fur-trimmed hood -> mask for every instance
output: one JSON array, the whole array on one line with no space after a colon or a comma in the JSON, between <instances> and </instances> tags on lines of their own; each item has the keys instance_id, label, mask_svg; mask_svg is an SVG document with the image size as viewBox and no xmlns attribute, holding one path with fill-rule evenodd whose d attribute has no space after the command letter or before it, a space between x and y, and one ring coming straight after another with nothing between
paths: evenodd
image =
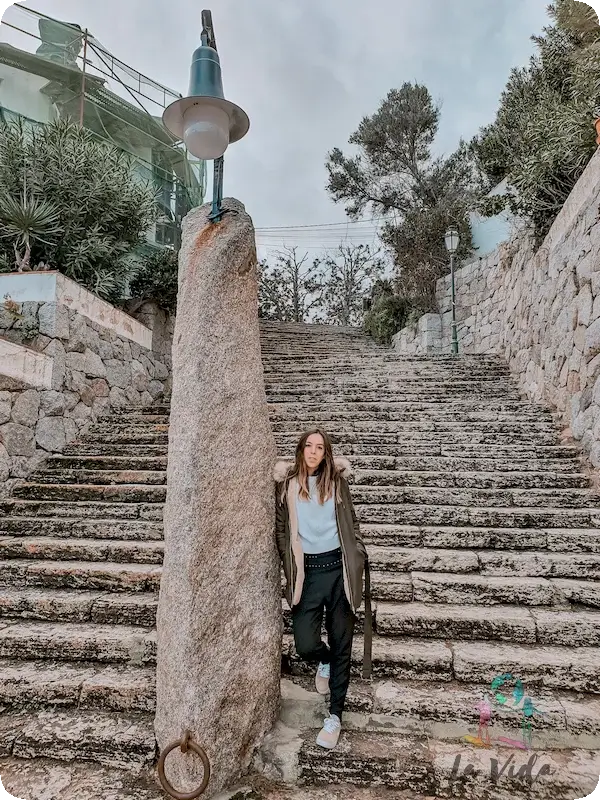
<instances>
[{"instance_id":1,"label":"fur-trimmed hood","mask_svg":"<svg viewBox=\"0 0 600 800\"><path fill-rule=\"evenodd\" d=\"M279 459L276 463L273 470L273 477L276 482L280 482L285 479L289 471L293 466L295 461L291 459ZM351 463L344 456L334 456L334 461L337 472L347 479L353 472Z\"/></svg>"}]
</instances>

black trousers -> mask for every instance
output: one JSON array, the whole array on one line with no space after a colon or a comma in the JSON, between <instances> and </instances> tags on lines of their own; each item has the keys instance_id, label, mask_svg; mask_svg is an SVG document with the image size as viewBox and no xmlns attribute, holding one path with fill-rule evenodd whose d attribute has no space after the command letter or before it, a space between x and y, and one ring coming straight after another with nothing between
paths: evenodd
<instances>
[{"instance_id":1,"label":"black trousers","mask_svg":"<svg viewBox=\"0 0 600 800\"><path fill-rule=\"evenodd\" d=\"M344 586L341 548L326 553L314 555L305 554L305 575L300 602L292 608L293 627L296 651L299 657L311 663L330 663L330 713L338 716L341 720L349 685L353 634L356 617L345 594ZM325 613L325 624L329 646L322 641L321 634L324 609Z\"/></svg>"}]
</instances>

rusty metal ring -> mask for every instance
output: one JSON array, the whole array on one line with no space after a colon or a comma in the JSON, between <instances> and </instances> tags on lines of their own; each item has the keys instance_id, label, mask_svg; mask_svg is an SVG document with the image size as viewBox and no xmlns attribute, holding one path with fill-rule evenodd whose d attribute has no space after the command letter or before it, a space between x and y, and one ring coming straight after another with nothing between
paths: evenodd
<instances>
[{"instance_id":1,"label":"rusty metal ring","mask_svg":"<svg viewBox=\"0 0 600 800\"><path fill-rule=\"evenodd\" d=\"M160 755L157 766L157 770L159 781L162 787L169 795L177 800L195 800L205 791L210 779L210 763L204 749L191 740L191 733L188 729L179 741L174 742L164 749ZM183 754L190 750L199 756L203 762L204 770L204 777L201 786L196 790L188 793L180 792L173 788L170 784L165 773L165 762L167 755L179 746Z\"/></svg>"}]
</instances>

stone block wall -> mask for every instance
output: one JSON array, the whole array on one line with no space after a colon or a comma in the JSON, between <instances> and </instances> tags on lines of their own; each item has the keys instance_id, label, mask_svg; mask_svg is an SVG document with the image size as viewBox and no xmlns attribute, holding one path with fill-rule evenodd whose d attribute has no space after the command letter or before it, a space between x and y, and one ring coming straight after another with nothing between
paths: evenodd
<instances>
[{"instance_id":1,"label":"stone block wall","mask_svg":"<svg viewBox=\"0 0 600 800\"><path fill-rule=\"evenodd\" d=\"M523 233L498 248L494 253L456 271L456 291L459 351L467 353L496 353L506 358L525 395L533 400L548 403L562 414L563 423L582 444L594 466L600 466L600 150L592 159L540 247L536 248L531 236ZM437 283L441 348L438 352L449 353L451 338L451 303L450 280L448 276ZM395 350L406 354L432 352L423 328L417 327L394 336Z\"/></svg>"},{"instance_id":2,"label":"stone block wall","mask_svg":"<svg viewBox=\"0 0 600 800\"><path fill-rule=\"evenodd\" d=\"M6 492L11 479L26 477L49 454L60 453L88 426L111 408L127 405L146 406L169 396L171 383L170 324L164 321L155 338L150 329L117 309L113 309L119 325L107 321L104 325L85 315L86 309L74 310L57 300L16 302L9 297L0 302L0 480ZM0 290L7 295L5 280ZM147 347L130 337L147 342ZM152 309L146 309L147 316L152 317ZM158 318L161 313L155 310L153 315ZM154 337L159 353L154 349Z\"/></svg>"},{"instance_id":3,"label":"stone block wall","mask_svg":"<svg viewBox=\"0 0 600 800\"><path fill-rule=\"evenodd\" d=\"M441 318L439 314L430 313L425 315L420 318L415 326L408 327L399 332L396 338L396 349L405 354L410 355L437 353L441 352L442 346L442 327Z\"/></svg>"}]
</instances>

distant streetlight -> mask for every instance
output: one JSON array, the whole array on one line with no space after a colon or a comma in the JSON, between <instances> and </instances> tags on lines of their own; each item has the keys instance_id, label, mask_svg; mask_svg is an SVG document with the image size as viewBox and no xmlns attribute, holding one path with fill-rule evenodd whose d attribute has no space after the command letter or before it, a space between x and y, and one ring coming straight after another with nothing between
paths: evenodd
<instances>
[{"instance_id":1,"label":"distant streetlight","mask_svg":"<svg viewBox=\"0 0 600 800\"><path fill-rule=\"evenodd\" d=\"M163 123L172 134L184 142L191 154L202 160L214 160L213 207L209 218L213 222L219 221L222 215L223 169L225 151L229 145L243 138L249 130L250 123L247 114L237 105L224 99L221 66L215 40L211 11L202 11L203 28L201 37L202 45L193 53L188 96L177 100L166 108L163 114Z\"/></svg>"},{"instance_id":2,"label":"distant streetlight","mask_svg":"<svg viewBox=\"0 0 600 800\"><path fill-rule=\"evenodd\" d=\"M453 228L446 231L445 238L446 247L450 255L451 263L451 285L452 307L452 354L458 355L458 344L456 318L455 276L454 269L454 259L460 243L460 239L459 232Z\"/></svg>"}]
</instances>

